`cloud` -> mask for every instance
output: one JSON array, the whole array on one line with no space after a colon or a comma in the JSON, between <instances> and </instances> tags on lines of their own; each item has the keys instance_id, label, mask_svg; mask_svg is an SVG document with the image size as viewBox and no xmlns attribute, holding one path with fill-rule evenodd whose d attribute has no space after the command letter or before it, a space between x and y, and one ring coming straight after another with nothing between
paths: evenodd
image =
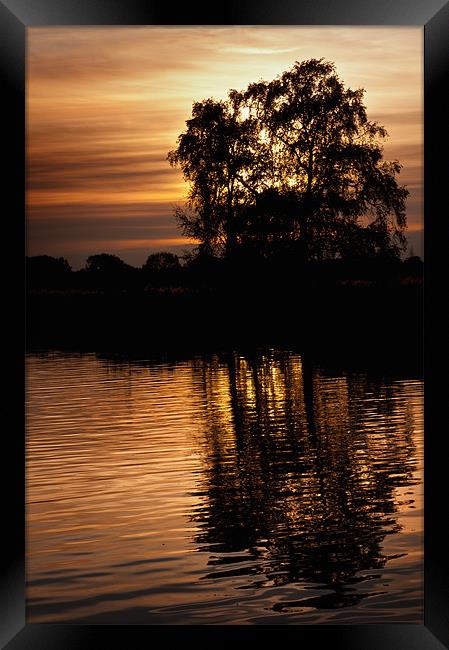
<instances>
[{"instance_id":1,"label":"cloud","mask_svg":"<svg viewBox=\"0 0 449 650\"><path fill-rule=\"evenodd\" d=\"M66 27L32 27L28 29L27 105L27 214L30 252L47 249L62 255L76 249L77 255L98 243L113 242L116 250L135 251L142 240L142 255L151 240L155 246L181 238L173 214L173 204L183 200L188 190L179 171L170 167L166 158L191 113L192 102L208 97L224 98L230 88L243 88L251 81L274 78L297 61L313 57L334 60L339 75L349 87L365 87L368 116L386 126L390 136L385 143L385 158L398 158L404 166L399 179L409 187L408 216L410 224L422 224L422 28L323 27L253 27L249 26L161 27Z\"/></svg>"}]
</instances>

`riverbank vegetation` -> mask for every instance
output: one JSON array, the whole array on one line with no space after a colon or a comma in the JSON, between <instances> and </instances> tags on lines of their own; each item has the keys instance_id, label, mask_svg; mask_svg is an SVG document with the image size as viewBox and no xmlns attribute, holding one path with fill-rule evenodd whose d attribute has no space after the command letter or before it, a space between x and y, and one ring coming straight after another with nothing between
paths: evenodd
<instances>
[{"instance_id":1,"label":"riverbank vegetation","mask_svg":"<svg viewBox=\"0 0 449 650\"><path fill-rule=\"evenodd\" d=\"M332 62L314 59L297 63L274 80L251 83L244 91L229 90L226 100L207 99L195 102L184 132L179 135L176 147L167 154L169 164L180 169L188 186L187 203L174 209L180 230L198 243L180 257L167 250L150 254L140 268L133 267L115 255L103 252L88 257L83 269L71 270L67 259L44 256L27 257L28 323L28 345L116 350L138 348L147 351L218 349L229 346L286 344L345 354L391 357L399 354L420 360L423 261L412 255L406 258L406 202L409 191L396 180L402 164L383 159L383 143L388 134L380 124L369 120L363 100L365 90L345 88Z\"/></svg>"}]
</instances>

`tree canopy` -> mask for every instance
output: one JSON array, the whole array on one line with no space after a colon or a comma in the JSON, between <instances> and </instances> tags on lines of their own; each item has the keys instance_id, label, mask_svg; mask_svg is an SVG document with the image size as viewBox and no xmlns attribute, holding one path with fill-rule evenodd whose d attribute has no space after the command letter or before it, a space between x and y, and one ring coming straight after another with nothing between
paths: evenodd
<instances>
[{"instance_id":1,"label":"tree canopy","mask_svg":"<svg viewBox=\"0 0 449 650\"><path fill-rule=\"evenodd\" d=\"M185 131L179 135L176 148L168 153L169 164L180 167L189 187L187 206L176 208L176 216L182 231L200 242L200 251L217 255L232 255L239 252L249 252L266 258L291 251L307 261L381 254L396 257L405 249L404 229L406 225L405 204L408 190L398 184L396 177L401 168L400 162L383 160L383 141L388 135L382 126L369 120L363 100L364 89L347 89L337 74L334 64L324 60L311 59L294 65L274 80L253 82L243 91L230 90L226 100L205 99L194 103Z\"/></svg>"},{"instance_id":2,"label":"tree canopy","mask_svg":"<svg viewBox=\"0 0 449 650\"><path fill-rule=\"evenodd\" d=\"M175 254L168 252L158 252L149 255L142 267L145 271L156 272L170 272L179 270L180 266L179 257Z\"/></svg>"},{"instance_id":3,"label":"tree canopy","mask_svg":"<svg viewBox=\"0 0 449 650\"><path fill-rule=\"evenodd\" d=\"M56 287L63 286L67 281L71 273L71 267L66 259L62 257L55 257L47 255L37 255L39 256L26 257L26 271L27 283L30 288L46 286Z\"/></svg>"},{"instance_id":4,"label":"tree canopy","mask_svg":"<svg viewBox=\"0 0 449 650\"><path fill-rule=\"evenodd\" d=\"M105 253L98 254L92 255L87 258L85 268L89 272L113 273L128 270L132 268L119 257L113 254Z\"/></svg>"}]
</instances>

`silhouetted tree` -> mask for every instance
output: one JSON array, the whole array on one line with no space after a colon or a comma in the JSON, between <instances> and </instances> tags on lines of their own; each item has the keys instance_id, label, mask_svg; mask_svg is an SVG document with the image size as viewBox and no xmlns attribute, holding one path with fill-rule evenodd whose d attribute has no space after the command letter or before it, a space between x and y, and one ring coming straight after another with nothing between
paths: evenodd
<instances>
[{"instance_id":1,"label":"silhouetted tree","mask_svg":"<svg viewBox=\"0 0 449 650\"><path fill-rule=\"evenodd\" d=\"M176 209L176 216L184 233L197 239L207 251L230 254L238 248L255 249L265 256L293 247L305 260L383 254L398 256L405 246L404 229L406 225L405 204L408 191L395 181L401 167L398 161L384 162L382 141L388 135L382 126L368 120L363 100L364 89L348 90L337 75L334 63L311 58L292 67L271 82L261 81L249 85L244 92L230 91L226 101L206 100L194 103L191 119L186 122L187 130L179 136L177 148L168 154L169 163L179 166L190 185L187 207Z\"/></svg>"},{"instance_id":2,"label":"silhouetted tree","mask_svg":"<svg viewBox=\"0 0 449 650\"><path fill-rule=\"evenodd\" d=\"M168 252L157 252L149 255L142 268L146 271L154 272L175 271L179 270L180 266L179 257L175 254Z\"/></svg>"},{"instance_id":3,"label":"silhouetted tree","mask_svg":"<svg viewBox=\"0 0 449 650\"><path fill-rule=\"evenodd\" d=\"M237 236L234 223L237 211L256 193L247 174L253 163L253 150L257 143L256 121L252 119L242 119L239 103L233 102L231 96L228 102L209 99L193 103L192 118L186 122L188 130L179 136L177 149L169 152L168 159L173 166L180 165L186 180L190 182L189 198L186 209L176 208L176 216L181 227L185 233L199 240L202 245L202 254L225 251L234 248Z\"/></svg>"},{"instance_id":4,"label":"silhouetted tree","mask_svg":"<svg viewBox=\"0 0 449 650\"><path fill-rule=\"evenodd\" d=\"M403 270L405 274L408 274L414 277L422 277L424 264L422 260L419 256L412 255L403 261Z\"/></svg>"},{"instance_id":5,"label":"silhouetted tree","mask_svg":"<svg viewBox=\"0 0 449 650\"><path fill-rule=\"evenodd\" d=\"M26 257L26 271L27 283L30 288L44 287L47 288L54 288L62 286L67 283L71 272L71 268L67 260L62 257L57 258L46 255Z\"/></svg>"},{"instance_id":6,"label":"silhouetted tree","mask_svg":"<svg viewBox=\"0 0 449 650\"><path fill-rule=\"evenodd\" d=\"M94 255L88 257L86 261L86 271L93 272L103 272L107 273L121 271L132 268L117 256L112 254L102 253Z\"/></svg>"},{"instance_id":7,"label":"silhouetted tree","mask_svg":"<svg viewBox=\"0 0 449 650\"><path fill-rule=\"evenodd\" d=\"M169 252L160 252L149 255L142 267L143 277L148 286L169 286L180 283L182 268L178 256Z\"/></svg>"},{"instance_id":8,"label":"silhouetted tree","mask_svg":"<svg viewBox=\"0 0 449 650\"><path fill-rule=\"evenodd\" d=\"M86 263L84 271L85 275L85 281L89 287L107 289L122 289L130 288L136 281L138 272L135 268L125 262L117 256L112 254L102 253L88 257Z\"/></svg>"}]
</instances>

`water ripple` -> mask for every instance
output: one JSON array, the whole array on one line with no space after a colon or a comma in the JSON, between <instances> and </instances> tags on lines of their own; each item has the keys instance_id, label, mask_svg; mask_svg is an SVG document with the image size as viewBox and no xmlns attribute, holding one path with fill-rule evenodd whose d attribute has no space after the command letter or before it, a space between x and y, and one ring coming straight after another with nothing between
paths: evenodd
<instances>
[{"instance_id":1,"label":"water ripple","mask_svg":"<svg viewBox=\"0 0 449 650\"><path fill-rule=\"evenodd\" d=\"M423 389L421 380L384 378L363 373L331 373L290 352L273 350L263 354L199 357L178 363L122 362L90 355L47 354L27 356L26 454L27 532L27 622L106 622L241 624L422 622L423 575L422 546Z\"/></svg>"}]
</instances>

